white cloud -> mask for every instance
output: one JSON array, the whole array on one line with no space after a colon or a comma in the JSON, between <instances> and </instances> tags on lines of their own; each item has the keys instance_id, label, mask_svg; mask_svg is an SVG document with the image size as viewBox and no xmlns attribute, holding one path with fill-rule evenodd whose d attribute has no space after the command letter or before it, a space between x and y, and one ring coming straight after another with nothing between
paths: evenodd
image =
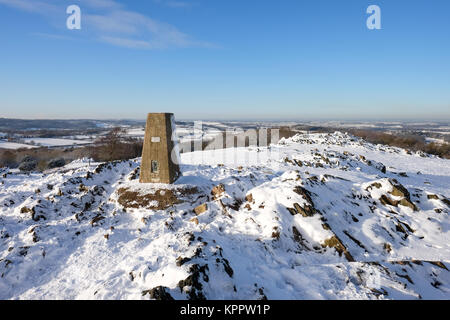
<instances>
[{"instance_id":1,"label":"white cloud","mask_svg":"<svg viewBox=\"0 0 450 320\"><path fill-rule=\"evenodd\" d=\"M2 4L18 9L26 11L31 12L42 14L54 12L56 10L57 6L48 2L35 0L36 1L26 0L0 0L0 4Z\"/></svg>"},{"instance_id":2,"label":"white cloud","mask_svg":"<svg viewBox=\"0 0 450 320\"><path fill-rule=\"evenodd\" d=\"M197 41L170 24L158 21L140 13L133 11L126 10L122 4L114 0L80 0L79 4L82 10L82 22L83 30L89 35L94 37L99 41L122 47L142 49L160 49L172 47L205 47L212 48L217 46L207 42ZM65 14L65 10L60 9L71 2L66 0L58 1L59 6L55 5L55 1L45 0L0 0L0 3L18 9L36 13L47 16L50 14ZM168 1L175 5L181 6L185 3L181 1Z\"/></svg>"}]
</instances>

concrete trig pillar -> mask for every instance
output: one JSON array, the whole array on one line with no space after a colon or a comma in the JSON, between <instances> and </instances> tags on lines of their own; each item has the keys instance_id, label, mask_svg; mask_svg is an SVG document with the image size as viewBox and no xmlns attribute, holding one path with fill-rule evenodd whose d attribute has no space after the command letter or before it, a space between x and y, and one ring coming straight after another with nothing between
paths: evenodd
<instances>
[{"instance_id":1,"label":"concrete trig pillar","mask_svg":"<svg viewBox=\"0 0 450 320\"><path fill-rule=\"evenodd\" d=\"M176 141L174 115L171 113L149 113L147 118L143 148L140 176L140 183L162 183L171 184L181 175L179 167L179 158L178 141Z\"/></svg>"}]
</instances>

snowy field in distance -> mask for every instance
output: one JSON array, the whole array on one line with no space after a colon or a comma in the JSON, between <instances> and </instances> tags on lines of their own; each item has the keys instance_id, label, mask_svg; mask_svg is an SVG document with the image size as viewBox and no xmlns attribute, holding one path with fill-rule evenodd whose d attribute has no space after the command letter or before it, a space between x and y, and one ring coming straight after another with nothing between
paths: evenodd
<instances>
[{"instance_id":1,"label":"snowy field in distance","mask_svg":"<svg viewBox=\"0 0 450 320\"><path fill-rule=\"evenodd\" d=\"M87 140L73 140L67 139L47 138L28 138L23 141L27 144L34 144L39 146L54 147L64 146L83 145L89 144L93 141Z\"/></svg>"},{"instance_id":2,"label":"snowy field in distance","mask_svg":"<svg viewBox=\"0 0 450 320\"><path fill-rule=\"evenodd\" d=\"M14 150L22 148L26 148L30 149L31 148L35 148L35 146L25 144L10 142L0 140L0 149L5 149Z\"/></svg>"}]
</instances>

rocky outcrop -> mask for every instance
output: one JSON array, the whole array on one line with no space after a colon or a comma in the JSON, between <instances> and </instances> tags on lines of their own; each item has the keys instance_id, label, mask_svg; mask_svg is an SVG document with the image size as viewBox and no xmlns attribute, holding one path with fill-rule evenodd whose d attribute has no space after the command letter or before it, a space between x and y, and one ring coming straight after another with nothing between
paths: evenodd
<instances>
[{"instance_id":1,"label":"rocky outcrop","mask_svg":"<svg viewBox=\"0 0 450 320\"><path fill-rule=\"evenodd\" d=\"M298 187L295 187L294 192L302 196L306 203L302 206L297 203L293 204L294 208L287 208L289 212L293 215L300 214L305 217L309 217L313 216L316 212L313 201L312 200L309 191L300 186L296 186Z\"/></svg>"},{"instance_id":2,"label":"rocky outcrop","mask_svg":"<svg viewBox=\"0 0 450 320\"><path fill-rule=\"evenodd\" d=\"M158 286L152 289L143 291L142 294L144 296L148 294L149 294L150 298L155 300L164 301L170 301L174 300L172 296L166 291L167 288L162 286Z\"/></svg>"},{"instance_id":3,"label":"rocky outcrop","mask_svg":"<svg viewBox=\"0 0 450 320\"><path fill-rule=\"evenodd\" d=\"M206 203L200 205L195 208L194 209L194 213L197 215L199 215L207 211L208 208Z\"/></svg>"},{"instance_id":4,"label":"rocky outcrop","mask_svg":"<svg viewBox=\"0 0 450 320\"><path fill-rule=\"evenodd\" d=\"M209 270L208 265L201 265L195 264L190 267L190 275L184 280L179 281L178 286L181 292L185 291L188 295L190 300L207 300L202 291L203 287L201 280L206 281L204 282L209 282L209 278L206 272Z\"/></svg>"},{"instance_id":5,"label":"rocky outcrop","mask_svg":"<svg viewBox=\"0 0 450 320\"><path fill-rule=\"evenodd\" d=\"M387 179L388 186L387 187L391 190L380 196L379 200L383 205L388 206L386 205L397 207L400 205L410 208L414 211L419 211L418 207L413 203L410 196L410 192L401 184L395 179ZM380 180L380 182L375 182L365 189L369 191L374 188L380 189L386 184L386 180Z\"/></svg>"},{"instance_id":6,"label":"rocky outcrop","mask_svg":"<svg viewBox=\"0 0 450 320\"><path fill-rule=\"evenodd\" d=\"M224 194L225 190L225 188L223 184L220 184L220 185L213 187L212 192L211 190L211 195L212 195L214 200L215 200L219 198Z\"/></svg>"},{"instance_id":7,"label":"rocky outcrop","mask_svg":"<svg viewBox=\"0 0 450 320\"><path fill-rule=\"evenodd\" d=\"M335 235L330 238L324 241L322 245L323 248L328 247L333 248L337 249L336 250L339 254L340 255L344 254L344 255L349 262L354 262L355 260L354 259L342 242L336 235Z\"/></svg>"}]
</instances>

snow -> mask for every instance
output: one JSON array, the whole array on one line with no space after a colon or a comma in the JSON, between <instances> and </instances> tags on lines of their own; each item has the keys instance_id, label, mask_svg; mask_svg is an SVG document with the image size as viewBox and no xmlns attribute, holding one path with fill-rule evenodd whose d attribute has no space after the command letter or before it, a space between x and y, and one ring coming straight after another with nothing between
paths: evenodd
<instances>
[{"instance_id":1,"label":"snow","mask_svg":"<svg viewBox=\"0 0 450 320\"><path fill-rule=\"evenodd\" d=\"M254 147L181 153L182 175L174 185L140 184L137 175L140 159L104 164L81 159L57 170L27 174L0 168L0 183L0 299L150 299L149 290L160 286L175 299L203 298L210 299L424 299L450 299L450 230L449 208L450 172L449 160L423 154L409 154L403 149L371 144L340 132L330 134L301 134L266 148ZM120 189L150 196L164 190L166 196L172 191L180 201L160 210L141 207L124 207L120 202ZM407 198L391 195L394 179L409 191L410 200L419 210L402 205L386 205L381 203L382 196L397 201ZM296 213L296 206L305 209L309 204L315 209L312 215ZM329 247L330 239L339 239L347 253L339 253L339 246ZM211 189L221 183L226 191L212 198ZM207 211L197 216L192 209L205 203ZM199 279L194 285L180 285L190 279ZM160 202L152 200L148 205L155 208ZM198 188L192 194L184 192L190 188Z\"/></svg>"},{"instance_id":2,"label":"snow","mask_svg":"<svg viewBox=\"0 0 450 320\"><path fill-rule=\"evenodd\" d=\"M83 145L92 143L92 141L88 140L72 140L68 139L46 138L26 138L28 139L24 139L24 142L29 144L33 144L41 146L55 147L62 146Z\"/></svg>"},{"instance_id":3,"label":"snow","mask_svg":"<svg viewBox=\"0 0 450 320\"><path fill-rule=\"evenodd\" d=\"M448 143L443 139L440 139L428 137L424 139L427 141L425 142L429 143L444 144Z\"/></svg>"},{"instance_id":4,"label":"snow","mask_svg":"<svg viewBox=\"0 0 450 320\"><path fill-rule=\"evenodd\" d=\"M145 134L145 128L133 128L131 129L127 129L127 135L132 136L136 136L141 137L143 138Z\"/></svg>"},{"instance_id":5,"label":"snow","mask_svg":"<svg viewBox=\"0 0 450 320\"><path fill-rule=\"evenodd\" d=\"M3 141L0 140L0 149L9 149L13 150L23 148L31 149L29 148L35 148L35 146L27 145L28 144L15 143L11 142Z\"/></svg>"}]
</instances>

